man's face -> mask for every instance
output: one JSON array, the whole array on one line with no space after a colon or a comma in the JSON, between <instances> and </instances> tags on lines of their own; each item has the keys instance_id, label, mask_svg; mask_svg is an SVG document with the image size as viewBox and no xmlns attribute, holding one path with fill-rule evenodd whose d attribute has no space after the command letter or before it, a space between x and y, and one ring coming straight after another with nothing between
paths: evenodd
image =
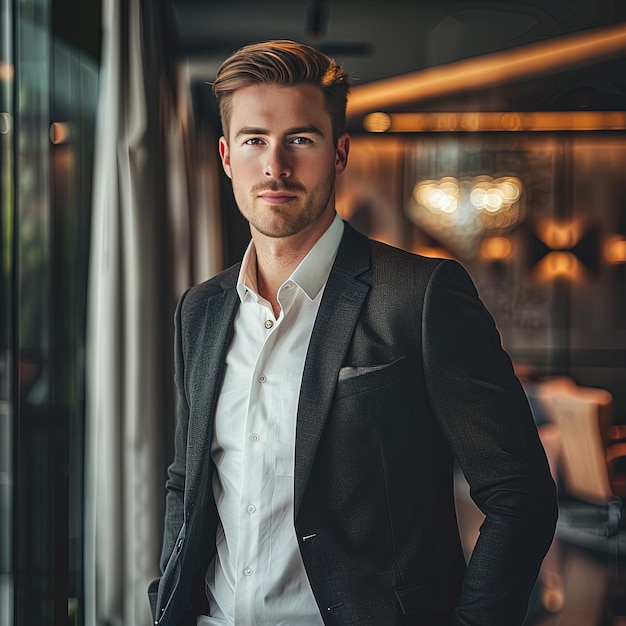
<instances>
[{"instance_id":1,"label":"man's face","mask_svg":"<svg viewBox=\"0 0 626 626\"><path fill-rule=\"evenodd\" d=\"M349 135L341 135L335 148L333 140L331 118L326 108L321 88L308 84L287 87L271 84L246 86L232 95L229 137L220 139L220 154L225 172L231 178L236 201L241 212L251 225L252 230L271 238L283 238L301 234L320 237L334 217L334 194L335 176L345 168L349 146Z\"/></svg>"}]
</instances>

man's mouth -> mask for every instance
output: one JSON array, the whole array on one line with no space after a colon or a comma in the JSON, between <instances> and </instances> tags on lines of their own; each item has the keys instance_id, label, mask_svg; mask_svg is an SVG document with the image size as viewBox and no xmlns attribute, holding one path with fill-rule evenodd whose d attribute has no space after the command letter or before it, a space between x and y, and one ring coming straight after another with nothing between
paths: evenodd
<instances>
[{"instance_id":1,"label":"man's mouth","mask_svg":"<svg viewBox=\"0 0 626 626\"><path fill-rule=\"evenodd\" d=\"M289 202L297 198L297 194L289 193L291 192L281 191L276 192L268 191L263 192L258 195L261 199L270 204L284 204Z\"/></svg>"}]
</instances>

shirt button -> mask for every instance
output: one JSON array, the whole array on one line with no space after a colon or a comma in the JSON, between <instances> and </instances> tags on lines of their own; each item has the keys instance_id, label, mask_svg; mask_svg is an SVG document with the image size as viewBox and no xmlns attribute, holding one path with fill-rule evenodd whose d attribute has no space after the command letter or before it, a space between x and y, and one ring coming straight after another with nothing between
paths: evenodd
<instances>
[{"instance_id":1,"label":"shirt button","mask_svg":"<svg viewBox=\"0 0 626 626\"><path fill-rule=\"evenodd\" d=\"M247 576L251 576L253 574L253 570L249 567L244 570L244 575Z\"/></svg>"},{"instance_id":2,"label":"shirt button","mask_svg":"<svg viewBox=\"0 0 626 626\"><path fill-rule=\"evenodd\" d=\"M251 441L254 442L259 442L260 440L260 435L256 433L253 433L250 437Z\"/></svg>"},{"instance_id":3,"label":"shirt button","mask_svg":"<svg viewBox=\"0 0 626 626\"><path fill-rule=\"evenodd\" d=\"M262 374L258 376L258 380L261 384L262 383L266 382L267 378L264 374Z\"/></svg>"},{"instance_id":4,"label":"shirt button","mask_svg":"<svg viewBox=\"0 0 626 626\"><path fill-rule=\"evenodd\" d=\"M265 328L269 330L270 329L273 327L274 323L273 321L268 319L269 320L266 320L264 324Z\"/></svg>"},{"instance_id":5,"label":"shirt button","mask_svg":"<svg viewBox=\"0 0 626 626\"><path fill-rule=\"evenodd\" d=\"M249 505L247 508L247 512L250 514L251 514L255 513L256 509L257 508L253 505Z\"/></svg>"}]
</instances>

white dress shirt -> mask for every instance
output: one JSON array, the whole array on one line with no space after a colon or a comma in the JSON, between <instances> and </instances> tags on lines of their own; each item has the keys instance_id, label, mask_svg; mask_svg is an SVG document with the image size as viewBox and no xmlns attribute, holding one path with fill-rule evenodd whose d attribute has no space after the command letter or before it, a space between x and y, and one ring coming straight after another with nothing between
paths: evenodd
<instances>
[{"instance_id":1,"label":"white dress shirt","mask_svg":"<svg viewBox=\"0 0 626 626\"><path fill-rule=\"evenodd\" d=\"M224 379L217 405L211 451L214 464L213 491L220 518L216 539L217 552L206 573L206 587L212 615L198 617L197 626L217 626L228 624L239 626L322 626L323 622L303 565L294 528L294 457L297 408L306 353L320 302L343 232L343 222L336 216L334 221L277 292L281 311L276 319L270 303L257 294L255 247L251 241L242 263L237 288L241 303L235 318L233 338L227 353Z\"/></svg>"}]
</instances>

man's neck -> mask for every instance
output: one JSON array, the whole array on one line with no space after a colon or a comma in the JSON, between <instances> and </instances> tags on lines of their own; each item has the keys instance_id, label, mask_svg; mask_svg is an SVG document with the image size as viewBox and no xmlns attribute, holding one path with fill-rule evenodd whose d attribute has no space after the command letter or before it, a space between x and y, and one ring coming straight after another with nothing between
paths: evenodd
<instances>
[{"instance_id":1,"label":"man's neck","mask_svg":"<svg viewBox=\"0 0 626 626\"><path fill-rule=\"evenodd\" d=\"M281 312L277 297L279 288L289 277L331 224L334 218L334 213L322 231L317 231L313 237L307 233L298 233L292 237L282 238L271 238L263 235L251 228L255 247L257 267L257 286L259 295L271 303L275 316Z\"/></svg>"},{"instance_id":2,"label":"man's neck","mask_svg":"<svg viewBox=\"0 0 626 626\"><path fill-rule=\"evenodd\" d=\"M303 258L307 255L298 250L280 251L273 249L269 249L263 246L260 249L255 240L257 267L257 286L259 295L266 299L271 304L276 318L280 312L280 307L277 297L278 290L293 272Z\"/></svg>"}]
</instances>

